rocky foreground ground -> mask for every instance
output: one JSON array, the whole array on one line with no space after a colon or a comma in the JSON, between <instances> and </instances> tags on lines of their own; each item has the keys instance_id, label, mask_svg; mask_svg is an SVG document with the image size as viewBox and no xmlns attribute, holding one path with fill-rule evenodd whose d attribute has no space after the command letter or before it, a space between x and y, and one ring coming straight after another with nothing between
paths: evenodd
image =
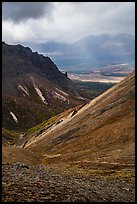
<instances>
[{"instance_id":1,"label":"rocky foreground ground","mask_svg":"<svg viewBox=\"0 0 137 204\"><path fill-rule=\"evenodd\" d=\"M66 165L61 164L35 165L31 165L20 163L14 164L2 164L2 202L135 202L135 189L134 174L133 169L119 169L113 165L113 168L106 169L101 167L96 168L92 168L92 165L65 164Z\"/></svg>"}]
</instances>

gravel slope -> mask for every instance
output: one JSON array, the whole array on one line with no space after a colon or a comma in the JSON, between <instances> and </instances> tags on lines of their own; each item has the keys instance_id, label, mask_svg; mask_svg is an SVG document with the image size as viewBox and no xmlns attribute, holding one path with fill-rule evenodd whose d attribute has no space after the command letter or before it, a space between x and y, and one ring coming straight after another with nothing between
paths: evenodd
<instances>
[{"instance_id":1,"label":"gravel slope","mask_svg":"<svg viewBox=\"0 0 137 204\"><path fill-rule=\"evenodd\" d=\"M111 169L110 171L101 169L97 171L93 169L87 167L83 167L78 165L69 165L63 166L62 164L58 165L39 165L35 166L26 164L17 163L15 164L6 164L2 166L2 201L5 202L69 202L135 202L135 193L134 178L133 173L129 168L127 176L120 176L114 179L114 175L117 171ZM105 171L108 175L106 177ZM118 171L122 174L122 171ZM127 169L125 172L127 173Z\"/></svg>"}]
</instances>

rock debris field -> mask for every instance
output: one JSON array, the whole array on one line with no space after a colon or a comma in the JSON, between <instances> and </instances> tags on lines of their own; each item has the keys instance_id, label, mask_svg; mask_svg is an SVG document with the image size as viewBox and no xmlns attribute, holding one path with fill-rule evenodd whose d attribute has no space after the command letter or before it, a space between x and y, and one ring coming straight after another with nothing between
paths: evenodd
<instances>
[{"instance_id":1,"label":"rock debris field","mask_svg":"<svg viewBox=\"0 0 137 204\"><path fill-rule=\"evenodd\" d=\"M133 176L131 177L126 176L117 178L116 176L116 172L121 172L113 169L108 171L104 170L98 170L92 169L88 167L81 167L83 166L65 164L64 167L62 164L58 165L54 164L43 165L31 165L21 163L17 163L13 164L2 164L2 202L135 202L135 187ZM130 169L129 173L130 175Z\"/></svg>"}]
</instances>

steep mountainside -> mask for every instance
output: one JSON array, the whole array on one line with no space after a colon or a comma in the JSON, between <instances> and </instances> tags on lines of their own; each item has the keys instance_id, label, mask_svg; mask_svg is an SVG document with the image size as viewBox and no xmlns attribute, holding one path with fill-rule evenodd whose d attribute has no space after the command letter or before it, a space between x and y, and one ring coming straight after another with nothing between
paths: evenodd
<instances>
[{"instance_id":1,"label":"steep mountainside","mask_svg":"<svg viewBox=\"0 0 137 204\"><path fill-rule=\"evenodd\" d=\"M61 88L67 91L74 93L76 92L75 88L73 86L72 82L62 73L58 70L57 66L53 63L49 57L44 57L43 55L39 54L36 52L32 52L30 48L26 47L24 47L21 45L7 45L7 44L3 42L2 45L2 74L3 78L10 77L14 77L21 76L25 74L35 73L38 75L43 76L51 82L55 84Z\"/></svg>"},{"instance_id":2,"label":"steep mountainside","mask_svg":"<svg viewBox=\"0 0 137 204\"><path fill-rule=\"evenodd\" d=\"M3 127L13 130L25 130L37 124L38 124L54 115L67 109L71 107L79 104L84 103L84 99L80 97L76 87L70 79L64 74L59 71L56 65L52 62L50 58L40 55L36 52L32 52L30 48L19 45L8 45L3 42L2 45L2 111Z\"/></svg>"},{"instance_id":3,"label":"steep mountainside","mask_svg":"<svg viewBox=\"0 0 137 204\"><path fill-rule=\"evenodd\" d=\"M76 110L63 113L57 118L49 124L43 128L40 132L33 133L33 137L24 144L25 148L32 151L37 152L43 155L45 161L56 162L62 161L81 162L110 163L119 164L134 165L134 156L135 124L135 73L132 73L127 77L117 84L99 96L83 107Z\"/></svg>"}]
</instances>

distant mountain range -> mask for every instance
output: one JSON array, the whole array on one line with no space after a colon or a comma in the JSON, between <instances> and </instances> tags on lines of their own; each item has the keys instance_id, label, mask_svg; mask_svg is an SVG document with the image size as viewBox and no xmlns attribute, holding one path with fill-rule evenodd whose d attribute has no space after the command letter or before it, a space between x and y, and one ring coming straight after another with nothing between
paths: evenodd
<instances>
[{"instance_id":1,"label":"distant mountain range","mask_svg":"<svg viewBox=\"0 0 137 204\"><path fill-rule=\"evenodd\" d=\"M72 72L76 70L92 70L96 67L100 67L108 65L124 63L134 64L135 58L135 37L132 35L119 33L121 34L111 35L106 34L94 36L93 35L77 41L77 42L71 44L65 43L48 42L44 44L31 44L31 48L51 57L54 61L61 69L66 70Z\"/></svg>"},{"instance_id":2,"label":"distant mountain range","mask_svg":"<svg viewBox=\"0 0 137 204\"><path fill-rule=\"evenodd\" d=\"M41 55L36 52L32 52L29 47L24 47L21 45L9 45L3 42L2 45L2 111L3 127L12 130L17 130L22 131L42 122L43 120L48 119L53 116L69 108L84 102L84 99L80 97L77 89L72 81L64 73L60 72L58 68L49 57L45 57Z\"/></svg>"}]
</instances>

